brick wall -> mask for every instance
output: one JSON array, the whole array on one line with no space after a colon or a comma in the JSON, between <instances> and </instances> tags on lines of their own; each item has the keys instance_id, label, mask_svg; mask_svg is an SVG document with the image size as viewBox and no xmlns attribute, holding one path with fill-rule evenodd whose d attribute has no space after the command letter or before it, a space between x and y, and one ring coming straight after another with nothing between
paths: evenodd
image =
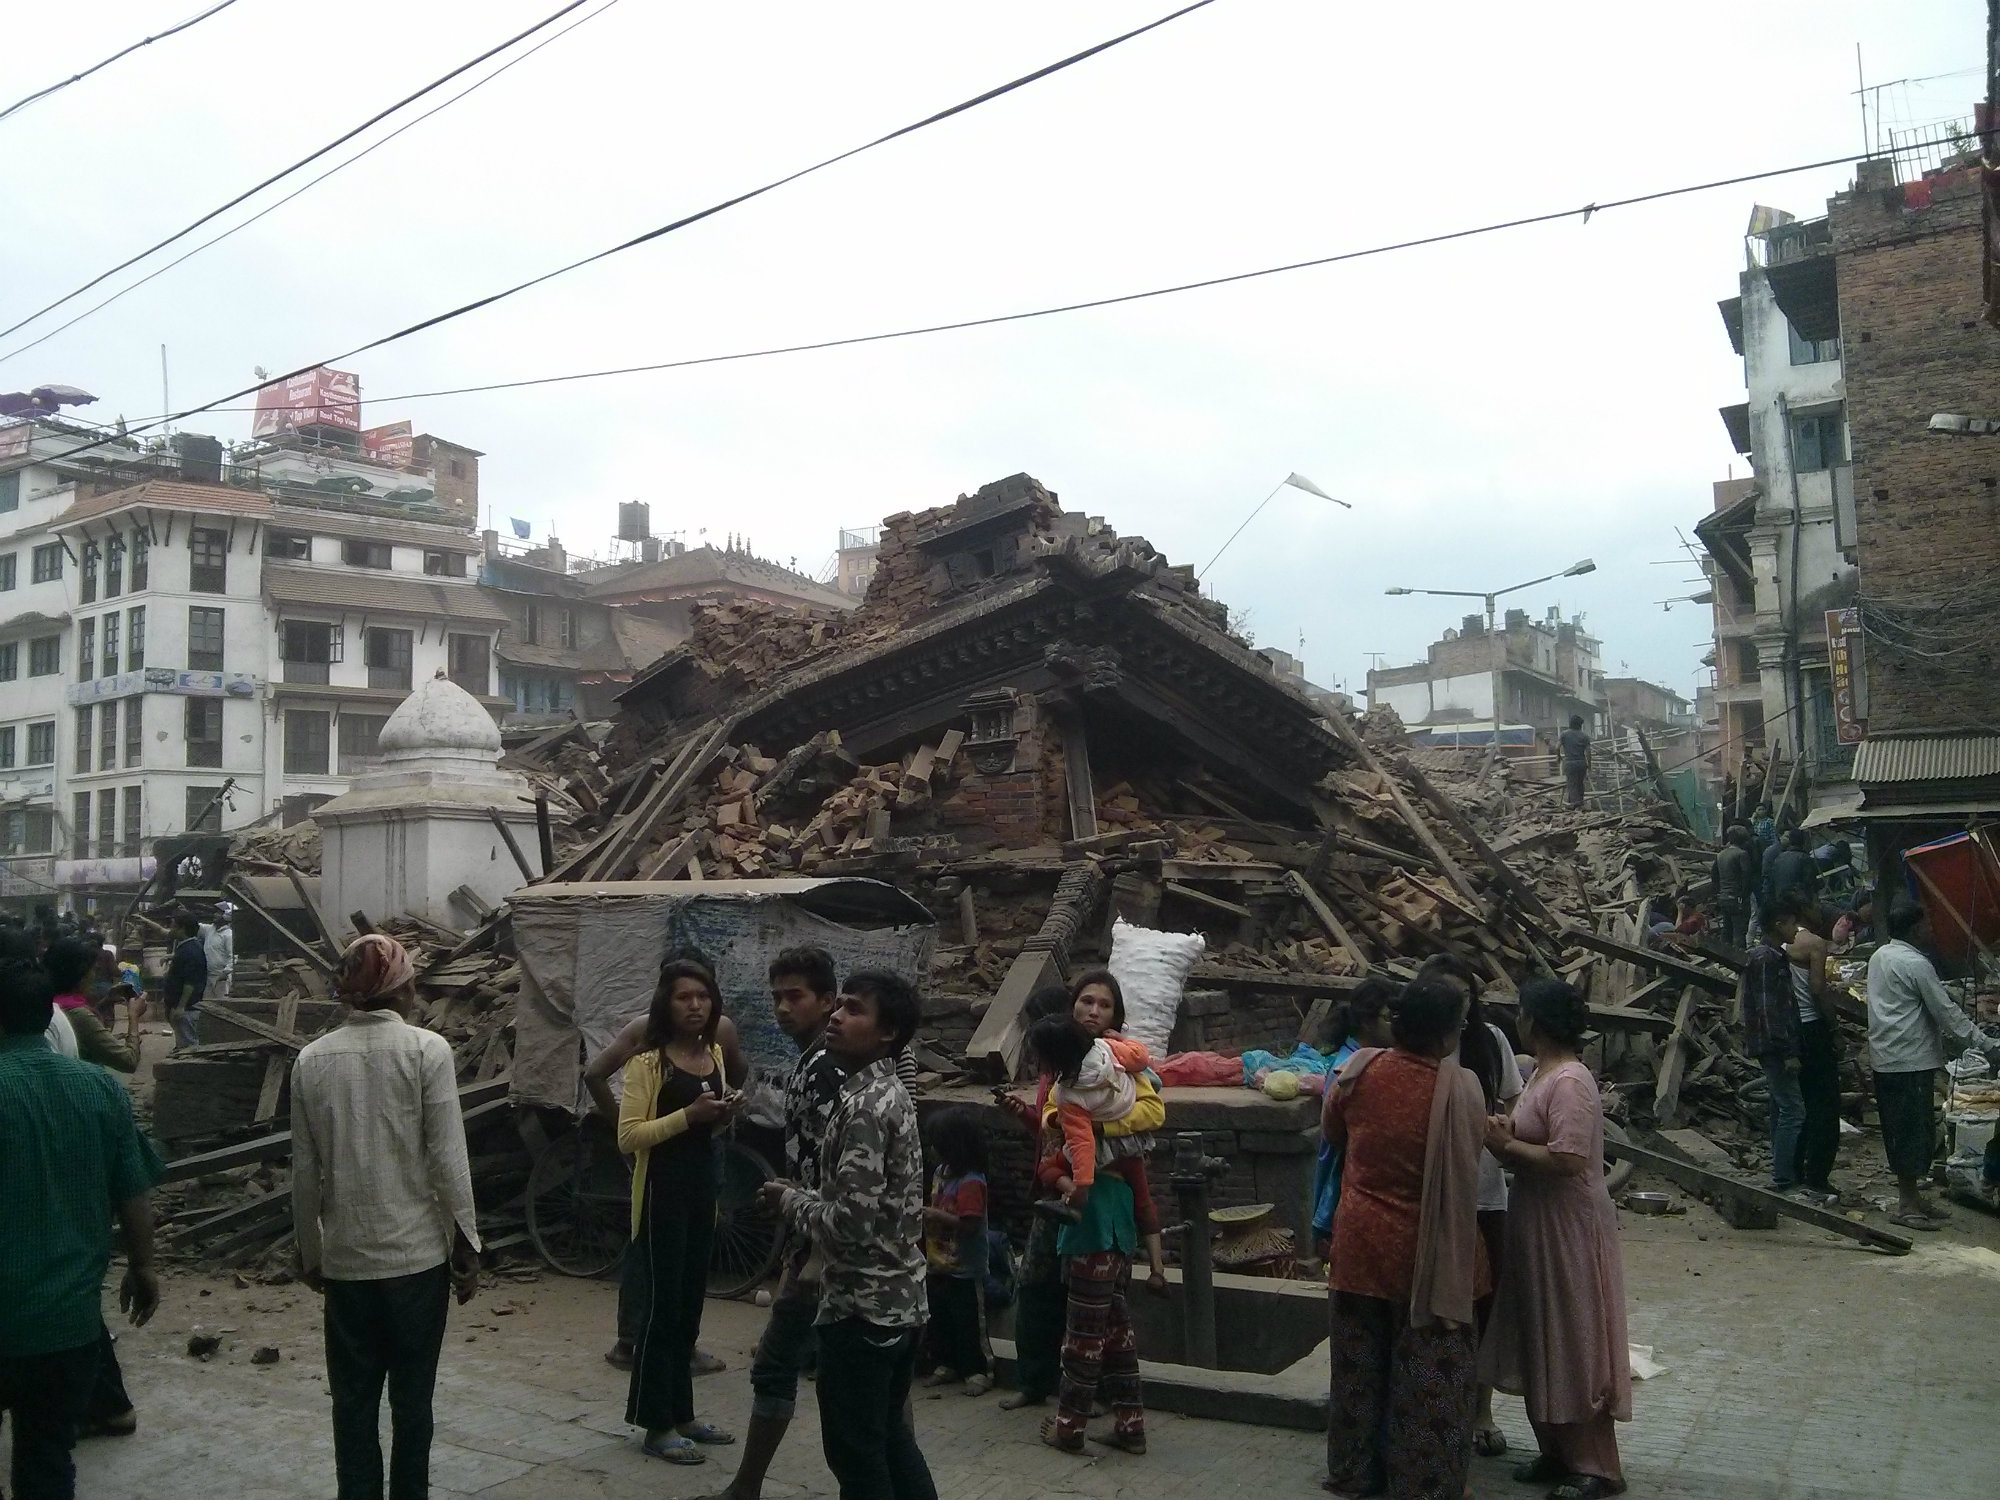
<instances>
[{"instance_id":1,"label":"brick wall","mask_svg":"<svg viewBox=\"0 0 2000 1500\"><path fill-rule=\"evenodd\" d=\"M1905 206L1921 195L1902 187L1855 189L1828 205L1835 243L1857 517L1860 588L1867 631L1868 729L1874 733L1966 726L1992 720L1993 683L2000 656L2000 438L1944 437L1924 430L1934 412L2000 417L2000 332L1982 321L1979 200L1976 177L1963 173L1933 177L1927 206Z\"/></svg>"}]
</instances>

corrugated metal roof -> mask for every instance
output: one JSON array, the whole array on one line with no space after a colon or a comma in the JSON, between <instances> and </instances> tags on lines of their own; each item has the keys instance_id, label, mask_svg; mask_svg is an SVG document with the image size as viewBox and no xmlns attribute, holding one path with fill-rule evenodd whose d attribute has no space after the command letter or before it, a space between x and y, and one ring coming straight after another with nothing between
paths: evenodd
<instances>
[{"instance_id":1,"label":"corrugated metal roof","mask_svg":"<svg viewBox=\"0 0 2000 1500\"><path fill-rule=\"evenodd\" d=\"M1871 736L1859 745L1853 769L1854 781L1867 785L1921 781L1963 781L2000 777L2000 735L1981 732L1937 735Z\"/></svg>"},{"instance_id":2,"label":"corrugated metal roof","mask_svg":"<svg viewBox=\"0 0 2000 1500\"><path fill-rule=\"evenodd\" d=\"M55 521L56 528L135 507L220 514L268 515L273 508L270 499L260 492L223 485L207 485L174 480L151 480L137 485L78 500Z\"/></svg>"},{"instance_id":3,"label":"corrugated metal roof","mask_svg":"<svg viewBox=\"0 0 2000 1500\"><path fill-rule=\"evenodd\" d=\"M332 610L381 612L502 625L509 621L505 611L475 584L449 584L426 578L386 573L266 565L263 588L275 602Z\"/></svg>"}]
</instances>

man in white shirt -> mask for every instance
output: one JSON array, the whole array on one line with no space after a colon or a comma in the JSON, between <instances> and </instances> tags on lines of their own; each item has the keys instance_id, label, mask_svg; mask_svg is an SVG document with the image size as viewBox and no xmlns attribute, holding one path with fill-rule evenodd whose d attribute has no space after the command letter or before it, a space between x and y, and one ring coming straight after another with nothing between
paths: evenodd
<instances>
[{"instance_id":1,"label":"man in white shirt","mask_svg":"<svg viewBox=\"0 0 2000 1500\"><path fill-rule=\"evenodd\" d=\"M1870 1057L1885 1153L1898 1185L1900 1202L1891 1222L1903 1227L1933 1231L1942 1226L1944 1210L1922 1196L1921 1182L1928 1174L1936 1150L1935 1073L1945 1065L1947 1039L1954 1054L1970 1047L2000 1060L2000 1045L1987 1041L1941 984L1931 960L1921 949L1932 938L1927 913L1914 903L1899 900L1886 918L1889 938L1870 959L1867 976Z\"/></svg>"},{"instance_id":2,"label":"man in white shirt","mask_svg":"<svg viewBox=\"0 0 2000 1500\"><path fill-rule=\"evenodd\" d=\"M393 1429L387 1500L426 1500L432 1425L431 1402L451 1291L463 1305L476 1290L479 1243L466 1144L450 1049L440 1035L406 1024L399 1011L414 998L413 965L400 943L371 933L349 947L334 977L339 994L353 1009L341 1027L302 1049L292 1074L293 1206L302 1277L325 1297L324 1326L339 1500L379 1500L384 1495L378 1412L386 1378Z\"/></svg>"},{"instance_id":3,"label":"man in white shirt","mask_svg":"<svg viewBox=\"0 0 2000 1500\"><path fill-rule=\"evenodd\" d=\"M225 901L217 904L214 922L202 925L200 930L209 978L207 994L215 998L229 998L234 965L233 904Z\"/></svg>"}]
</instances>

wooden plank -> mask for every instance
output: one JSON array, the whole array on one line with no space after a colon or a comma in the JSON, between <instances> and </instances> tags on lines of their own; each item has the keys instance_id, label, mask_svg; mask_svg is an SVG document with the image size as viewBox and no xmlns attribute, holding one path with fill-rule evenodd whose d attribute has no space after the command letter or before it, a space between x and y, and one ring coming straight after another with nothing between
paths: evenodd
<instances>
[{"instance_id":1,"label":"wooden plank","mask_svg":"<svg viewBox=\"0 0 2000 1500\"><path fill-rule=\"evenodd\" d=\"M289 1219L291 1194L289 1188L283 1188L220 1211L204 1214L190 1221L163 1227L158 1234L162 1244L197 1243L212 1233L239 1227L248 1222L260 1222L281 1213Z\"/></svg>"},{"instance_id":2,"label":"wooden plank","mask_svg":"<svg viewBox=\"0 0 2000 1500\"><path fill-rule=\"evenodd\" d=\"M202 1003L202 1010L265 1041L275 1043L295 1053L303 1047L308 1039L267 1024L236 1009L226 1000L207 1000Z\"/></svg>"},{"instance_id":3,"label":"wooden plank","mask_svg":"<svg viewBox=\"0 0 2000 1500\"><path fill-rule=\"evenodd\" d=\"M1518 875L1476 829L1452 800L1438 789L1421 769L1407 757L1398 757L1396 767L1407 775L1419 792L1478 854L1489 867L1500 884L1524 911L1546 922L1554 923L1554 917L1533 887Z\"/></svg>"},{"instance_id":4,"label":"wooden plank","mask_svg":"<svg viewBox=\"0 0 2000 1500\"><path fill-rule=\"evenodd\" d=\"M533 883L538 877L502 813L496 808L489 807L487 811L490 819L498 832L526 882Z\"/></svg>"},{"instance_id":5,"label":"wooden plank","mask_svg":"<svg viewBox=\"0 0 2000 1500\"><path fill-rule=\"evenodd\" d=\"M642 863L634 878L645 881L678 879L692 861L696 860L708 843L709 835L706 829L692 832L664 848L650 860Z\"/></svg>"},{"instance_id":6,"label":"wooden plank","mask_svg":"<svg viewBox=\"0 0 2000 1500\"><path fill-rule=\"evenodd\" d=\"M1671 1031L1665 1044L1665 1052L1656 1077L1654 1118L1661 1127L1676 1127L1681 1123L1679 1096L1687 1065L1688 1033L1698 990L1690 985L1683 988L1676 1010Z\"/></svg>"},{"instance_id":7,"label":"wooden plank","mask_svg":"<svg viewBox=\"0 0 2000 1500\"><path fill-rule=\"evenodd\" d=\"M1334 975L1315 975L1265 970L1203 962L1196 965L1189 975L1189 985L1252 990L1283 991L1310 995L1329 994L1343 996L1364 982L1362 976Z\"/></svg>"},{"instance_id":8,"label":"wooden plank","mask_svg":"<svg viewBox=\"0 0 2000 1500\"><path fill-rule=\"evenodd\" d=\"M467 884L461 884L449 893L448 899L470 915L478 922L483 924L492 921L495 909Z\"/></svg>"},{"instance_id":9,"label":"wooden plank","mask_svg":"<svg viewBox=\"0 0 2000 1500\"><path fill-rule=\"evenodd\" d=\"M292 1144L292 1133L288 1130L167 1162L161 1183L191 1180L213 1173L289 1158ZM484 1106L505 1107L512 1077L504 1075L495 1079L462 1087L458 1093L464 1119L468 1124L493 1110Z\"/></svg>"},{"instance_id":10,"label":"wooden plank","mask_svg":"<svg viewBox=\"0 0 2000 1500\"><path fill-rule=\"evenodd\" d=\"M337 959L345 948L337 934L327 921L317 901L309 892L301 871L287 860L283 868L302 905L308 912L317 926L323 939Z\"/></svg>"},{"instance_id":11,"label":"wooden plank","mask_svg":"<svg viewBox=\"0 0 2000 1500\"><path fill-rule=\"evenodd\" d=\"M1031 995L1041 984L1066 978L1069 950L1104 893L1105 881L1094 861L1066 864L1047 914L1039 930L1029 938L1009 968L966 1048L968 1065L1010 1081L1018 1068L1025 1031L1021 1015Z\"/></svg>"},{"instance_id":12,"label":"wooden plank","mask_svg":"<svg viewBox=\"0 0 2000 1500\"><path fill-rule=\"evenodd\" d=\"M335 965L316 947L300 938L286 927L259 902L243 881L232 876L225 883L225 889L238 902L265 922L281 940L298 952L323 973L331 974Z\"/></svg>"},{"instance_id":13,"label":"wooden plank","mask_svg":"<svg viewBox=\"0 0 2000 1500\"><path fill-rule=\"evenodd\" d=\"M619 834L591 866L586 880L620 879L635 851L650 842L660 822L723 751L739 719L738 715L712 722L707 734L697 734L660 779L656 787L620 827Z\"/></svg>"},{"instance_id":14,"label":"wooden plank","mask_svg":"<svg viewBox=\"0 0 2000 1500\"><path fill-rule=\"evenodd\" d=\"M255 1124L266 1124L276 1117L290 1061L289 1054L276 1054L268 1059L253 1120Z\"/></svg>"},{"instance_id":15,"label":"wooden plank","mask_svg":"<svg viewBox=\"0 0 2000 1500\"><path fill-rule=\"evenodd\" d=\"M1706 970L1658 951L1623 942L1581 927L1571 926L1562 930L1561 939L1566 945L1582 947L1611 958L1624 961L1654 973L1669 975L1718 995L1733 996L1738 988L1735 977Z\"/></svg>"},{"instance_id":16,"label":"wooden plank","mask_svg":"<svg viewBox=\"0 0 2000 1500\"><path fill-rule=\"evenodd\" d=\"M1288 872L1287 883L1312 911L1321 924L1365 974L1371 968L1367 954L1315 888L1298 872Z\"/></svg>"},{"instance_id":17,"label":"wooden plank","mask_svg":"<svg viewBox=\"0 0 2000 1500\"><path fill-rule=\"evenodd\" d=\"M1166 881L1163 887L1165 893L1176 896L1209 909L1243 920L1250 920L1253 914L1247 907L1173 881Z\"/></svg>"},{"instance_id":18,"label":"wooden plank","mask_svg":"<svg viewBox=\"0 0 2000 1500\"><path fill-rule=\"evenodd\" d=\"M1653 1150L1606 1137L1605 1154L1613 1160L1626 1160L1664 1177L1697 1194L1719 1196L1857 1240L1873 1248L1899 1255L1910 1253L1915 1243L1909 1238L1791 1198Z\"/></svg>"},{"instance_id":19,"label":"wooden plank","mask_svg":"<svg viewBox=\"0 0 2000 1500\"><path fill-rule=\"evenodd\" d=\"M1330 720L1365 766L1381 778L1399 814L1436 861L1439 869L1457 892L1473 907L1482 908L1480 895L1463 871L1452 858L1428 823L1411 804L1395 778L1339 715Z\"/></svg>"},{"instance_id":20,"label":"wooden plank","mask_svg":"<svg viewBox=\"0 0 2000 1500\"><path fill-rule=\"evenodd\" d=\"M1673 1022L1667 1017L1654 1012L1635 1010L1620 1006L1591 1005L1588 1010L1592 1030L1608 1033L1640 1032L1658 1037L1665 1037L1671 1033ZM1508 992L1489 988L1482 992L1482 1005L1512 1011L1518 1009L1518 996Z\"/></svg>"},{"instance_id":21,"label":"wooden plank","mask_svg":"<svg viewBox=\"0 0 2000 1500\"><path fill-rule=\"evenodd\" d=\"M973 887L968 883L961 885L957 899L961 943L968 948L975 947L979 940L976 908Z\"/></svg>"}]
</instances>

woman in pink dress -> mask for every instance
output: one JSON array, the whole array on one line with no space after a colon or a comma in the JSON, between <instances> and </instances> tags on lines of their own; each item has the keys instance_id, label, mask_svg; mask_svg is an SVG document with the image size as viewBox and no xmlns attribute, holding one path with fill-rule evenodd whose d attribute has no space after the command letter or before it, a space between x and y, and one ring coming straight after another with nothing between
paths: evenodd
<instances>
[{"instance_id":1,"label":"woman in pink dress","mask_svg":"<svg viewBox=\"0 0 2000 1500\"><path fill-rule=\"evenodd\" d=\"M1625 1491L1614 1423L1631 1419L1631 1390L1623 1276L1616 1213L1604 1184L1602 1105L1595 1078L1577 1056L1589 1011L1576 990L1556 979L1536 979L1523 986L1520 999L1521 1035L1538 1060L1535 1072L1509 1118L1496 1116L1488 1124L1488 1149L1515 1173L1501 1277L1480 1357L1480 1379L1523 1398L1541 1455L1514 1474L1523 1483L1554 1483L1550 1500L1596 1500Z\"/></svg>"}]
</instances>

